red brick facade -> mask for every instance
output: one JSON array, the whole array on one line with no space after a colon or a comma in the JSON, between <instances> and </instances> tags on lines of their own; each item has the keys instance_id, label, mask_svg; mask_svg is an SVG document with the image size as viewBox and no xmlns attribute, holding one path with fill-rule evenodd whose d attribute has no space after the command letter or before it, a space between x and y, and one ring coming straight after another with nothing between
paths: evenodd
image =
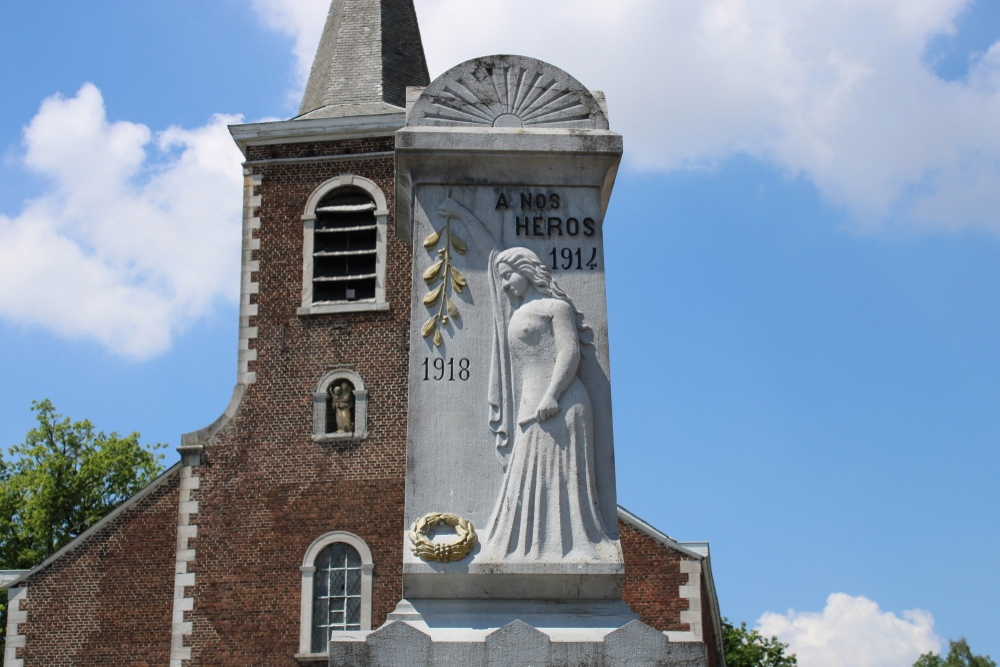
<instances>
[{"instance_id":1,"label":"red brick facade","mask_svg":"<svg viewBox=\"0 0 1000 667\"><path fill-rule=\"evenodd\" d=\"M374 557L372 625L378 627L400 599L407 411L410 250L395 234L393 139L391 135L364 139L248 147L248 167L259 180L259 249L252 254L260 269L251 278L260 288L250 301L259 307L249 324L258 330L248 343L258 354L248 367L257 379L247 387L236 414L207 441L195 472L199 485L190 498L199 504L189 523L197 526L197 536L187 541L195 555L187 567L197 583L183 592L194 601L181 622L192 624L182 643L192 651L183 665L295 666L299 647L300 565L312 541L333 530L353 532L367 543ZM50 565L32 574L27 581L26 649L18 652L26 666L82 665L169 665L170 661L179 497L177 474ZM372 312L298 316L302 290L303 211L308 198L323 182L345 172L375 181L388 200L386 296L390 309ZM679 614L689 608L678 589L689 581L679 564L689 557L627 524L620 524L626 563L625 597L644 622L660 630L689 631ZM312 441L312 393L326 370L348 367L361 375L369 392L368 437L358 444ZM709 635L712 621L707 616L702 626Z\"/></svg>"},{"instance_id":2,"label":"red brick facade","mask_svg":"<svg viewBox=\"0 0 1000 667\"><path fill-rule=\"evenodd\" d=\"M688 576L680 571L680 562L684 557L680 552L664 548L664 546L636 528L620 520L619 527L622 547L625 558L626 571L623 595L642 622L660 630L688 631L689 625L680 621L680 611L689 609L688 600L678 597L680 586L687 584Z\"/></svg>"},{"instance_id":3,"label":"red brick facade","mask_svg":"<svg viewBox=\"0 0 1000 667\"><path fill-rule=\"evenodd\" d=\"M167 665L169 660L177 515L177 472L174 468L155 488L88 538L79 541L59 558L29 578L27 599L20 608L27 611L29 622L20 626L19 633L26 636L25 648L16 650L25 665L63 666L102 665L110 667L121 665L142 666Z\"/></svg>"},{"instance_id":4,"label":"red brick facade","mask_svg":"<svg viewBox=\"0 0 1000 667\"><path fill-rule=\"evenodd\" d=\"M299 642L300 566L307 548L318 537L335 529L354 533L366 541L373 553L373 624L381 624L400 598L402 547L400 530L404 496L410 262L408 249L389 226L387 241L387 312L300 316L304 206L312 191L334 176L347 172L375 181L392 207L394 167L392 155L331 161L276 163L250 167L260 177L260 248L253 257L260 262L257 316L250 319L259 332L251 343L258 355L248 370L256 373L256 382L248 387L235 418L206 445L199 476L196 559L191 568L195 575L191 664L294 664ZM312 393L325 370L349 366L363 377L369 392L368 439L356 444L315 443L312 439ZM248 149L248 162L392 151L392 136L324 144L306 143Z\"/></svg>"}]
</instances>

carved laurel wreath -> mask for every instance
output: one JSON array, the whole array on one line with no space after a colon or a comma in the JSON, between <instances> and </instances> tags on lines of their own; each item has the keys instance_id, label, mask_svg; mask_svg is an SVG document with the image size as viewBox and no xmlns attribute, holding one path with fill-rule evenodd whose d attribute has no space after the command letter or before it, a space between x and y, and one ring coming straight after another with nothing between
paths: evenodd
<instances>
[{"instance_id":1,"label":"carved laurel wreath","mask_svg":"<svg viewBox=\"0 0 1000 667\"><path fill-rule=\"evenodd\" d=\"M473 526L469 521L455 514L439 513L429 513L416 521L409 532L410 548L415 555L423 560L444 563L462 560L475 548L477 541L477 535ZM442 524L454 528L456 532L456 540L451 542L432 542L428 537L428 532L431 527Z\"/></svg>"}]
</instances>

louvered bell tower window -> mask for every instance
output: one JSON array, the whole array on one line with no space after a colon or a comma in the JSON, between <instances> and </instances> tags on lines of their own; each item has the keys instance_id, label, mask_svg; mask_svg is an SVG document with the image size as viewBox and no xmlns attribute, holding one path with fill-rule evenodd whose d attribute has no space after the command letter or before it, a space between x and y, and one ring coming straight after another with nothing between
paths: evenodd
<instances>
[{"instance_id":1,"label":"louvered bell tower window","mask_svg":"<svg viewBox=\"0 0 1000 667\"><path fill-rule=\"evenodd\" d=\"M378 227L375 214L376 205L366 192L355 188L339 188L325 196L316 207L313 246L312 304L327 304L340 302L369 301L376 299Z\"/></svg>"}]
</instances>

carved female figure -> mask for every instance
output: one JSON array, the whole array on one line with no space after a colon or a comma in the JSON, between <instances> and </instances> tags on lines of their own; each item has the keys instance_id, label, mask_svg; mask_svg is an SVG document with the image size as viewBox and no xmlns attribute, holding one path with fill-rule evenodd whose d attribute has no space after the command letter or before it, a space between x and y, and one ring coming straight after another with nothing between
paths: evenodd
<instances>
[{"instance_id":1,"label":"carved female figure","mask_svg":"<svg viewBox=\"0 0 1000 667\"><path fill-rule=\"evenodd\" d=\"M605 532L598 507L593 460L593 417L590 397L578 374L582 345L590 344L592 333L566 293L558 287L544 263L529 248L515 247L490 254L490 271L494 311L493 347L489 396L490 422L505 469L501 491L490 521L481 559L513 561L551 560L596 561L616 558L616 552Z\"/></svg>"}]
</instances>

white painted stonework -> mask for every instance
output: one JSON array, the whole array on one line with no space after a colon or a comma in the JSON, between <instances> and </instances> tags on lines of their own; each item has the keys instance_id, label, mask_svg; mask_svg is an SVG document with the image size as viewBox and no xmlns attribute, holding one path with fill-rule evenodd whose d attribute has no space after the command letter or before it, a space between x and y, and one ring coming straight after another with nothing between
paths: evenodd
<instances>
[{"instance_id":1,"label":"white painted stonework","mask_svg":"<svg viewBox=\"0 0 1000 667\"><path fill-rule=\"evenodd\" d=\"M608 130L607 116L593 95L566 73L536 59L495 55L459 65L432 82L414 102L405 127L397 133L397 225L413 247L406 527L430 512L454 513L473 522L481 542L471 555L455 563L427 563L407 551L404 557L405 598L620 599L623 561L618 538L603 249L604 212L621 152L621 136Z\"/></svg>"},{"instance_id":2,"label":"white painted stonework","mask_svg":"<svg viewBox=\"0 0 1000 667\"><path fill-rule=\"evenodd\" d=\"M21 609L22 602L26 600L28 589L26 585L14 588L8 589L8 614L5 643L5 647L3 667L22 667L24 660L16 657L16 650L26 648L26 636L20 633L19 625L27 623L27 611Z\"/></svg>"},{"instance_id":3,"label":"white painted stonework","mask_svg":"<svg viewBox=\"0 0 1000 667\"><path fill-rule=\"evenodd\" d=\"M249 341L257 338L257 327L250 326L250 318L257 315L257 305L251 303L252 295L259 294L259 283L252 278L259 269L259 261L252 259L254 253L260 249L260 239L254 237L254 232L260 228L260 219L257 212L261 204L261 197L254 194L254 189L261 185L262 179L260 175L252 175L249 169L244 169L244 194L242 238L241 286L237 384L249 385L255 382L256 374L248 370L249 362L257 360L257 351L249 347Z\"/></svg>"},{"instance_id":4,"label":"white painted stonework","mask_svg":"<svg viewBox=\"0 0 1000 667\"><path fill-rule=\"evenodd\" d=\"M401 536L409 547L408 527L432 513L455 514L475 525L479 545L453 562L423 561L437 552L404 549L403 599L381 629L334 638L330 646L330 667L463 665L556 667L705 667L707 647L700 641L677 642L641 622L622 599L624 561L618 534L603 245L604 216L622 151L621 136L610 131L603 104L576 80L552 65L519 56L489 56L453 67L419 93L412 91L406 126L396 133L396 227L413 251L405 523ZM691 600L701 571L691 571L686 592ZM456 541L443 526L433 540Z\"/></svg>"},{"instance_id":5,"label":"white painted stonework","mask_svg":"<svg viewBox=\"0 0 1000 667\"><path fill-rule=\"evenodd\" d=\"M180 472L177 544L171 641L170 667L180 667L191 658L191 648L185 645L185 639L192 634L192 622L187 620L185 614L193 610L194 599L195 573L189 570L189 564L195 560L195 550L189 547L189 540L197 537L198 527L192 520L192 516L198 513L198 502L192 499L192 492L200 487L200 479L197 473L197 466L200 462L199 455L186 455Z\"/></svg>"}]
</instances>

